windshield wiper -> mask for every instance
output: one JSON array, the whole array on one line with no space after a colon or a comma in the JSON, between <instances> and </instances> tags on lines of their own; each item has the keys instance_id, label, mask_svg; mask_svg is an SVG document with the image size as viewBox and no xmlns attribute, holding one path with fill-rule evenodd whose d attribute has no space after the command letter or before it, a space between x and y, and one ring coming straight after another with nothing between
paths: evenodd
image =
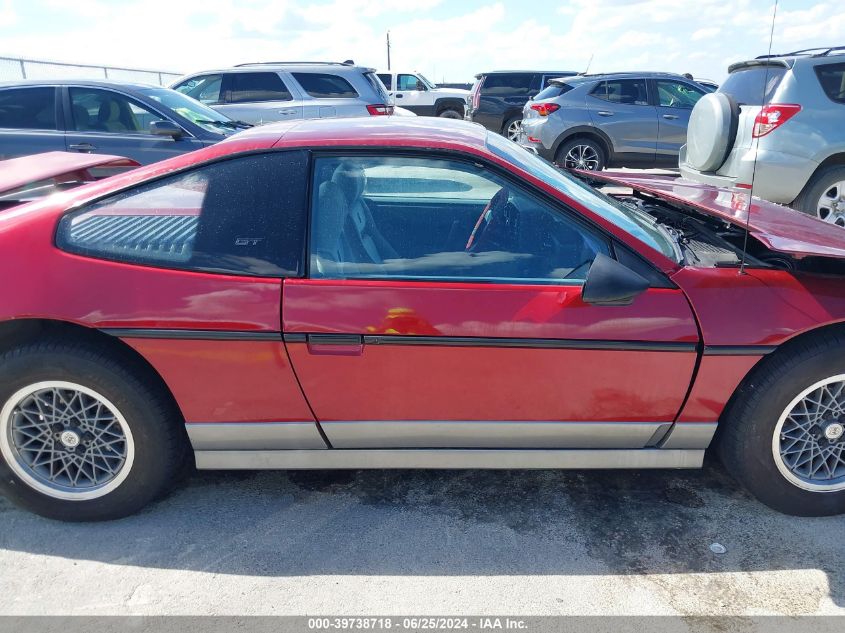
<instances>
[{"instance_id":1,"label":"windshield wiper","mask_svg":"<svg viewBox=\"0 0 845 633\"><path fill-rule=\"evenodd\" d=\"M232 121L210 120L203 120L201 119L194 122L198 124L212 125L216 125L233 129L244 129L249 128L253 125L242 121Z\"/></svg>"}]
</instances>

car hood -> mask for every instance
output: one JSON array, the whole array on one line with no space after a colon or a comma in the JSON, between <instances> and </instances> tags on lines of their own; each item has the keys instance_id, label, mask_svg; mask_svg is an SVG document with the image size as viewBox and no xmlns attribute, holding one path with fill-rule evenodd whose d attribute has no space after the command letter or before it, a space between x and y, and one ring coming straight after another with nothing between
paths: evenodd
<instances>
[{"instance_id":1,"label":"car hood","mask_svg":"<svg viewBox=\"0 0 845 633\"><path fill-rule=\"evenodd\" d=\"M845 229L783 206L756 198L751 198L750 211L746 212L748 197L747 190L722 188L669 175L639 174L620 171L582 172L582 176L594 181L600 181L623 186L654 195L667 201L686 205L706 214L743 228L747 226L750 234L770 249L797 257L813 256L845 258Z\"/></svg>"}]
</instances>

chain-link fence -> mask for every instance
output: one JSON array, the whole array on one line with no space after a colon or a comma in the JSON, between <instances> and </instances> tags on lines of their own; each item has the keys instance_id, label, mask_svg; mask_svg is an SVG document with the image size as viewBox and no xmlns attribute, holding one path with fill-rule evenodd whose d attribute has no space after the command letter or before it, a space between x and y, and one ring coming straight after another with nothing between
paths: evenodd
<instances>
[{"instance_id":1,"label":"chain-link fence","mask_svg":"<svg viewBox=\"0 0 845 633\"><path fill-rule=\"evenodd\" d=\"M0 57L0 81L11 81L25 79L95 79L136 82L161 85L167 85L181 75L179 73L164 71L62 63L18 58Z\"/></svg>"}]
</instances>

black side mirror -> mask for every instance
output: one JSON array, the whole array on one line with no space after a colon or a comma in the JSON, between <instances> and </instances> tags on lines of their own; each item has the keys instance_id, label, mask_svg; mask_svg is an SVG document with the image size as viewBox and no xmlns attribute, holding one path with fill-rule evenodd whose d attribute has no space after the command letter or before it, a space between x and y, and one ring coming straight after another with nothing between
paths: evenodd
<instances>
[{"instance_id":1,"label":"black side mirror","mask_svg":"<svg viewBox=\"0 0 845 633\"><path fill-rule=\"evenodd\" d=\"M598 254L594 260L588 272L582 292L582 300L587 303L602 306L617 306L630 305L636 297L649 287L649 281L623 264L603 254Z\"/></svg>"},{"instance_id":2,"label":"black side mirror","mask_svg":"<svg viewBox=\"0 0 845 633\"><path fill-rule=\"evenodd\" d=\"M180 138L185 134L181 127L170 121L161 120L159 121L150 121L149 130L151 134L161 136L169 136L176 140Z\"/></svg>"},{"instance_id":3,"label":"black side mirror","mask_svg":"<svg viewBox=\"0 0 845 633\"><path fill-rule=\"evenodd\" d=\"M426 91L427 89L426 85L420 80L417 80L416 85L416 90L421 91Z\"/></svg>"}]
</instances>

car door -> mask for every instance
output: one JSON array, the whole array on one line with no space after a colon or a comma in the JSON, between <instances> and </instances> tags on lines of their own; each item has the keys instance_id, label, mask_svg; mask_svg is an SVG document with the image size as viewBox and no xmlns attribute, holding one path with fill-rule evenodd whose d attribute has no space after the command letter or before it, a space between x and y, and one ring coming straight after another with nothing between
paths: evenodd
<instances>
[{"instance_id":1,"label":"car door","mask_svg":"<svg viewBox=\"0 0 845 633\"><path fill-rule=\"evenodd\" d=\"M262 71L260 72L232 72L224 75L222 88L224 96L221 103L212 107L232 119L256 125L271 122L299 119L303 118L303 106L301 101L293 95L290 89L278 72Z\"/></svg>"},{"instance_id":2,"label":"car door","mask_svg":"<svg viewBox=\"0 0 845 633\"><path fill-rule=\"evenodd\" d=\"M434 116L434 108L433 101L429 92L425 89L419 90L420 81L416 75L399 73L397 76L397 86L393 95L395 105L408 109L419 115L428 116Z\"/></svg>"},{"instance_id":3,"label":"car door","mask_svg":"<svg viewBox=\"0 0 845 633\"><path fill-rule=\"evenodd\" d=\"M201 148L205 144L186 133L180 138L151 134L150 122L169 119L160 113L122 93L110 89L79 86L66 87L64 99L67 125L65 136L66 150L85 153L110 154L131 158L142 164L148 164Z\"/></svg>"},{"instance_id":4,"label":"car door","mask_svg":"<svg viewBox=\"0 0 845 633\"><path fill-rule=\"evenodd\" d=\"M658 134L657 110L649 101L646 79L638 78L600 81L587 96L587 105L592 123L608 135L612 142L614 155L618 162L632 162L654 164Z\"/></svg>"},{"instance_id":5,"label":"car door","mask_svg":"<svg viewBox=\"0 0 845 633\"><path fill-rule=\"evenodd\" d=\"M57 97L57 88L50 86L32 86L0 89L0 160L50 151L65 151L64 135L61 129L61 113Z\"/></svg>"},{"instance_id":6,"label":"car door","mask_svg":"<svg viewBox=\"0 0 845 633\"><path fill-rule=\"evenodd\" d=\"M304 392L331 445L336 448L390 447L635 448L649 445L676 417L689 386L696 358L697 327L683 293L668 283L648 289L628 306L587 305L580 295L593 258L615 254L610 239L559 204L473 160L383 154L317 156L313 169L309 272L305 278L284 281L282 319L286 345Z\"/></svg>"},{"instance_id":7,"label":"car door","mask_svg":"<svg viewBox=\"0 0 845 633\"><path fill-rule=\"evenodd\" d=\"M686 143L687 129L692 108L706 92L688 82L672 79L655 79L650 82L658 116L658 137L656 151L658 161L677 164L680 147Z\"/></svg>"}]
</instances>

